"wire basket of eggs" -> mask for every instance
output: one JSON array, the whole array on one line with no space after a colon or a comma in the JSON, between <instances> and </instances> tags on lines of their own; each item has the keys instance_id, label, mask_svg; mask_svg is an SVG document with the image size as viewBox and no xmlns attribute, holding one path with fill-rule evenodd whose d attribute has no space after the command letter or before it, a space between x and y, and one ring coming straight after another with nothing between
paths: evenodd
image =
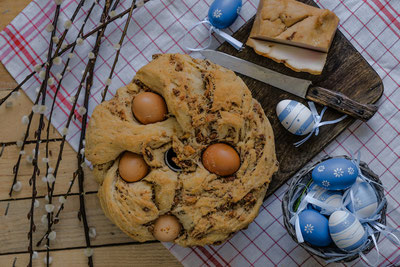
<instances>
[{"instance_id":1,"label":"wire basket of eggs","mask_svg":"<svg viewBox=\"0 0 400 267\"><path fill-rule=\"evenodd\" d=\"M386 223L386 213L387 205L382 184L378 176L370 169L366 163L345 156L335 157L326 156L317 163L306 166L294 176L288 189L283 198L282 205L285 226L289 234L295 242L311 253L324 259L328 262L349 262L371 251L377 243L380 235L377 225L385 227Z\"/></svg>"}]
</instances>

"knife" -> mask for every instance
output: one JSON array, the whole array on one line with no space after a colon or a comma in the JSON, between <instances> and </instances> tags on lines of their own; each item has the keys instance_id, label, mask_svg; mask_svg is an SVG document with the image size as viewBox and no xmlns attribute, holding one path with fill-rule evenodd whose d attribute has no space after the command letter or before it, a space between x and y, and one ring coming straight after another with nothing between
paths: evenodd
<instances>
[{"instance_id":1,"label":"knife","mask_svg":"<svg viewBox=\"0 0 400 267\"><path fill-rule=\"evenodd\" d=\"M369 120L376 112L378 108L376 105L368 104L363 104L353 100L341 93L317 86L312 86L312 82L308 80L296 78L279 73L247 61L218 51L210 50L201 50L201 54L211 61L224 67L239 73L268 84L295 95L332 108L338 111L349 115L355 118L365 121Z\"/></svg>"}]
</instances>

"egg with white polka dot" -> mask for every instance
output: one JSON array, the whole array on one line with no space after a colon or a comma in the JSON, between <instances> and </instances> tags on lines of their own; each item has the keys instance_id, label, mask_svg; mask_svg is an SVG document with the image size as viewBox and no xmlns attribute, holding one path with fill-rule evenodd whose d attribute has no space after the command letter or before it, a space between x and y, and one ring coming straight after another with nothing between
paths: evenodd
<instances>
[{"instance_id":1,"label":"egg with white polka dot","mask_svg":"<svg viewBox=\"0 0 400 267\"><path fill-rule=\"evenodd\" d=\"M302 235L305 241L315 246L322 247L328 246L332 241L329 232L329 226L328 219L322 215L318 212L312 209L308 209L302 211L299 215L299 222Z\"/></svg>"},{"instance_id":2,"label":"egg with white polka dot","mask_svg":"<svg viewBox=\"0 0 400 267\"><path fill-rule=\"evenodd\" d=\"M226 28L233 24L240 12L242 5L242 0L215 0L211 5L209 9L208 15L208 19L212 25L216 28L221 29Z\"/></svg>"},{"instance_id":3,"label":"egg with white polka dot","mask_svg":"<svg viewBox=\"0 0 400 267\"><path fill-rule=\"evenodd\" d=\"M312 172L312 178L315 184L323 188L330 190L343 190L348 188L352 186L355 182L358 175L358 169L356 165L350 160L343 158L333 158L324 161L315 166Z\"/></svg>"},{"instance_id":4,"label":"egg with white polka dot","mask_svg":"<svg viewBox=\"0 0 400 267\"><path fill-rule=\"evenodd\" d=\"M283 100L278 103L276 108L276 112L279 120L284 128L293 134L298 135L304 135L309 134L312 130L315 123L310 109L301 103L294 100Z\"/></svg>"},{"instance_id":5,"label":"egg with white polka dot","mask_svg":"<svg viewBox=\"0 0 400 267\"><path fill-rule=\"evenodd\" d=\"M358 249L366 242L367 238L367 234L360 222L353 214L347 211L340 210L342 211L336 211L330 216L329 221L329 229L331 237L336 246L344 250L349 252L354 251Z\"/></svg>"}]
</instances>

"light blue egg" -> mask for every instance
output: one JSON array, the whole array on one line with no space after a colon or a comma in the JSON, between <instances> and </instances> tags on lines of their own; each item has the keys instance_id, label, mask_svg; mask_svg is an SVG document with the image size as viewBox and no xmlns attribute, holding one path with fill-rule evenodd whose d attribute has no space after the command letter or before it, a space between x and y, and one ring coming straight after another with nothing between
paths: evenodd
<instances>
[{"instance_id":1,"label":"light blue egg","mask_svg":"<svg viewBox=\"0 0 400 267\"><path fill-rule=\"evenodd\" d=\"M352 251L356 250L362 246L366 242L367 238L367 234L363 227L357 218L351 213L347 211L336 211L332 213L329 219L329 229L331 237L336 246L346 251Z\"/></svg>"},{"instance_id":2,"label":"light blue egg","mask_svg":"<svg viewBox=\"0 0 400 267\"><path fill-rule=\"evenodd\" d=\"M353 192L353 202L348 205L347 207L351 212L355 213L360 218L367 218L371 216L376 210L378 206L378 200L375 191L369 183L364 181L362 182L357 182L350 188ZM350 194L346 197L350 199Z\"/></svg>"},{"instance_id":3,"label":"light blue egg","mask_svg":"<svg viewBox=\"0 0 400 267\"><path fill-rule=\"evenodd\" d=\"M211 24L215 27L219 29L227 28L235 21L239 14L242 6L242 0L215 0L211 5L208 14L208 18Z\"/></svg>"},{"instance_id":4,"label":"light blue egg","mask_svg":"<svg viewBox=\"0 0 400 267\"><path fill-rule=\"evenodd\" d=\"M299 221L302 235L304 240L315 246L322 247L327 246L331 244L332 240L329 233L329 224L327 218L316 211L311 209L303 210L299 215Z\"/></svg>"},{"instance_id":5,"label":"light blue egg","mask_svg":"<svg viewBox=\"0 0 400 267\"><path fill-rule=\"evenodd\" d=\"M312 179L317 185L329 190L343 190L348 188L352 186L355 182L358 175L358 168L351 161L344 158L333 158L322 162L316 166L312 172Z\"/></svg>"},{"instance_id":6,"label":"light blue egg","mask_svg":"<svg viewBox=\"0 0 400 267\"><path fill-rule=\"evenodd\" d=\"M287 99L279 102L276 108L276 112L279 120L285 129L286 129L293 134L298 135L305 135L311 132L314 125L313 117L311 111L306 106L299 102L292 100L287 100Z\"/></svg>"},{"instance_id":7,"label":"light blue egg","mask_svg":"<svg viewBox=\"0 0 400 267\"><path fill-rule=\"evenodd\" d=\"M325 204L332 206L333 210L340 209L342 205L342 200L343 194L339 191L333 191L325 189L321 187L314 183L309 187L309 193L314 192L313 198L314 198ZM334 211L323 210L323 214L329 215ZM314 206L312 207L318 211L322 211L320 207L316 205L312 205Z\"/></svg>"}]
</instances>

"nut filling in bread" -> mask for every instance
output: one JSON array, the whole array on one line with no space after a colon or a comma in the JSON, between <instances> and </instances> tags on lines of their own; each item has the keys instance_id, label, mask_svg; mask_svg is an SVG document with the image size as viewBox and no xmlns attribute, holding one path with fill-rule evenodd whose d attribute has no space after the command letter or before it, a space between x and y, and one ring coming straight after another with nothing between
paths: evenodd
<instances>
[{"instance_id":1,"label":"nut filling in bread","mask_svg":"<svg viewBox=\"0 0 400 267\"><path fill-rule=\"evenodd\" d=\"M257 215L272 176L278 169L272 128L259 103L255 100L242 80L231 71L205 60L194 59L186 55L174 54L156 55L151 62L138 71L132 83L117 90L114 97L96 107L90 119L86 139L85 157L92 162L95 177L100 185L98 195L105 214L122 230L134 239L142 242L150 240L171 241L183 246L218 244L230 237L236 232L248 226ZM145 91L157 95L155 102L142 102L144 108L135 116L132 106L133 99ZM124 160L130 166L141 166L141 172L132 174L119 168L124 155L132 155ZM209 161L204 163L203 152L212 146L208 153ZM174 154L170 158L175 165L166 164L167 153ZM226 157L231 160L232 169L225 166ZM167 107L159 109L155 105L164 102ZM150 120L146 117L148 113L156 114ZM121 175L132 176L129 180Z\"/></svg>"}]
</instances>

